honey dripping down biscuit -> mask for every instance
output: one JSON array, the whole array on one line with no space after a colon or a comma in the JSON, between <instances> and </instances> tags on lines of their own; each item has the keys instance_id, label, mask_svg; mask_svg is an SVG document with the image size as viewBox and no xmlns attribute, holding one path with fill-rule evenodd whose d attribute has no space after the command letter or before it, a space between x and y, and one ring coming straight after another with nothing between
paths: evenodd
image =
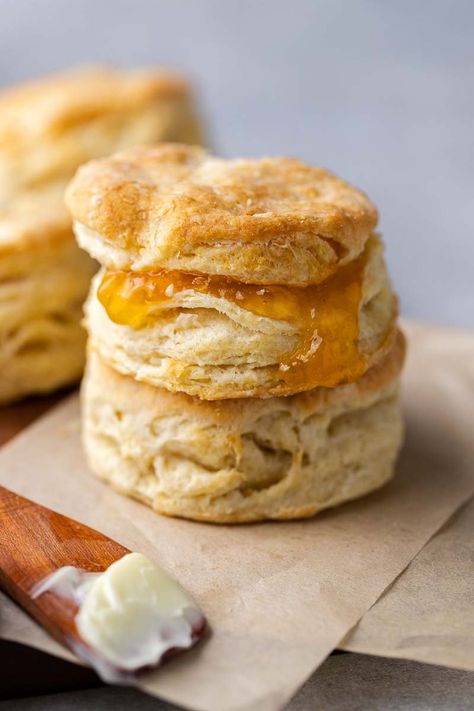
<instances>
[{"instance_id":1,"label":"honey dripping down biscuit","mask_svg":"<svg viewBox=\"0 0 474 711\"><path fill-rule=\"evenodd\" d=\"M245 284L223 276L199 275L177 271L163 270L152 272L106 271L98 290L98 297L112 322L138 329L152 325L155 311L181 291L190 290L226 299L259 316L288 322L296 327L300 335L298 344L279 365L279 376L286 385L299 389L303 386L307 389L319 386L329 387L356 381L368 368L367 360L359 348L359 312L363 296L362 287L365 259L364 255L341 268L322 283L303 287Z\"/></svg>"}]
</instances>

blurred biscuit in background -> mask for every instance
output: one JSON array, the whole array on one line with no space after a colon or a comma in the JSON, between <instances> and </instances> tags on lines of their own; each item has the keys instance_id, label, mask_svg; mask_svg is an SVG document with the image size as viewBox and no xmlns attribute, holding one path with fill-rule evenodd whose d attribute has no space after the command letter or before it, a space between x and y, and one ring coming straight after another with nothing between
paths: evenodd
<instances>
[{"instance_id":1,"label":"blurred biscuit in background","mask_svg":"<svg viewBox=\"0 0 474 711\"><path fill-rule=\"evenodd\" d=\"M200 125L196 115L190 85L184 77L165 68L124 70L98 66L65 72L5 90L0 97L0 198L4 199L20 190L37 188L46 182L69 179L81 163L136 144L175 140L187 143L200 143L202 138Z\"/></svg>"},{"instance_id":2,"label":"blurred biscuit in background","mask_svg":"<svg viewBox=\"0 0 474 711\"><path fill-rule=\"evenodd\" d=\"M203 139L189 83L180 75L165 69L118 70L104 67L91 67L52 76L6 90L0 96L0 403L5 403L29 394L45 393L77 381L83 371L85 338L80 323L82 307L96 263L76 246L69 217L63 205L65 184L81 163L131 145L171 140L195 143Z\"/></svg>"}]
</instances>

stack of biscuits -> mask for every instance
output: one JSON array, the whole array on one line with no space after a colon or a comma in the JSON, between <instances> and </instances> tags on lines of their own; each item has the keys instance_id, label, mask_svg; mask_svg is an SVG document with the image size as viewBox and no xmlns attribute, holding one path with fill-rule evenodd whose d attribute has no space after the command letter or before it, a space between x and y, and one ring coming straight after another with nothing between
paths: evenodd
<instances>
[{"instance_id":1,"label":"stack of biscuits","mask_svg":"<svg viewBox=\"0 0 474 711\"><path fill-rule=\"evenodd\" d=\"M203 149L177 144L133 148L83 166L66 191L79 245L103 265L93 282L85 311L89 337L88 364L82 392L84 445L92 470L120 491L144 501L160 513L219 523L304 517L375 490L390 479L402 436L398 383L404 355L404 340L396 325L397 303L387 273L380 236L376 233L377 211L364 194L321 168L312 167L294 159L224 160L209 156Z\"/></svg>"},{"instance_id":2,"label":"stack of biscuits","mask_svg":"<svg viewBox=\"0 0 474 711\"><path fill-rule=\"evenodd\" d=\"M82 306L97 264L77 247L73 236L70 218L64 206L63 194L67 182L81 163L138 143L154 143L160 140L177 140L194 143L200 142L199 128L192 106L190 89L182 77L164 70L119 71L105 68L90 68L55 76L9 90L0 95L0 405L27 394L47 392L77 380L82 373L85 350L85 335L80 325Z\"/></svg>"}]
</instances>

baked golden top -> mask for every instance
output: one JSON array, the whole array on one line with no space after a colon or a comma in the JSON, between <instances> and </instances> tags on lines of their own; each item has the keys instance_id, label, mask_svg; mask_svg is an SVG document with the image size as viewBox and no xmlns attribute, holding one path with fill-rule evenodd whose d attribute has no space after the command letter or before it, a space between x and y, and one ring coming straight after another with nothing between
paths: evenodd
<instances>
[{"instance_id":1,"label":"baked golden top","mask_svg":"<svg viewBox=\"0 0 474 711\"><path fill-rule=\"evenodd\" d=\"M276 158L225 160L210 156L203 149L179 144L162 144L157 146L129 149L108 158L91 162L79 169L67 192L67 204L76 223L76 231L80 244L107 267L140 271L164 268L229 276L248 283L305 285L322 281L341 265L355 259L362 251L377 222L377 210L364 194L322 168L312 167L292 158Z\"/></svg>"},{"instance_id":2,"label":"baked golden top","mask_svg":"<svg viewBox=\"0 0 474 711\"><path fill-rule=\"evenodd\" d=\"M22 253L31 256L34 261L36 250L43 251L55 244L71 240L72 233L69 215L62 203L62 197L64 188L62 184L51 184L41 190L29 191L22 193L4 205L0 204L0 257L4 260L8 257ZM6 262L2 262L0 272L3 273Z\"/></svg>"},{"instance_id":3,"label":"baked golden top","mask_svg":"<svg viewBox=\"0 0 474 711\"><path fill-rule=\"evenodd\" d=\"M182 124L191 122L191 92L188 84L180 75L164 69L121 70L105 67L90 67L59 74L11 88L0 93L0 199L8 199L17 191L36 187L46 181L70 178L81 163L132 145L176 139L196 142L200 140L197 130L192 130Z\"/></svg>"},{"instance_id":4,"label":"baked golden top","mask_svg":"<svg viewBox=\"0 0 474 711\"><path fill-rule=\"evenodd\" d=\"M165 69L145 69L121 70L104 66L94 66L65 72L27 83L5 90L0 95L0 142L17 139L23 134L39 136L49 132L61 131L72 124L90 120L95 115L126 109L130 111L143 106L158 97L184 95L189 91L188 84L181 75Z\"/></svg>"}]
</instances>

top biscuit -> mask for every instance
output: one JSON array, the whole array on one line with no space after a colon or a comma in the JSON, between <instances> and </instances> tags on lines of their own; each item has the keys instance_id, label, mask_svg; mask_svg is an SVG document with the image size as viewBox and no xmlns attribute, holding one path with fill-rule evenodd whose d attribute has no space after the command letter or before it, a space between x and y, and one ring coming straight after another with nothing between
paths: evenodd
<instances>
[{"instance_id":1,"label":"top biscuit","mask_svg":"<svg viewBox=\"0 0 474 711\"><path fill-rule=\"evenodd\" d=\"M134 148L82 166L69 186L66 200L76 224L75 230L80 244L108 268L150 271L162 268L209 274L225 275L248 283L305 285L322 281L339 266L358 257L377 222L377 210L364 194L322 168L312 167L292 158L276 158L225 160L209 156L203 149L176 144L163 144L156 146Z\"/></svg>"},{"instance_id":2,"label":"top biscuit","mask_svg":"<svg viewBox=\"0 0 474 711\"><path fill-rule=\"evenodd\" d=\"M191 91L183 76L164 69L119 70L106 67L89 67L52 76L3 91L0 95L0 199L8 199L19 190L35 188L46 181L70 178L79 165L86 161L132 145L163 140L181 140L195 143L201 141L195 117L190 115Z\"/></svg>"}]
</instances>

